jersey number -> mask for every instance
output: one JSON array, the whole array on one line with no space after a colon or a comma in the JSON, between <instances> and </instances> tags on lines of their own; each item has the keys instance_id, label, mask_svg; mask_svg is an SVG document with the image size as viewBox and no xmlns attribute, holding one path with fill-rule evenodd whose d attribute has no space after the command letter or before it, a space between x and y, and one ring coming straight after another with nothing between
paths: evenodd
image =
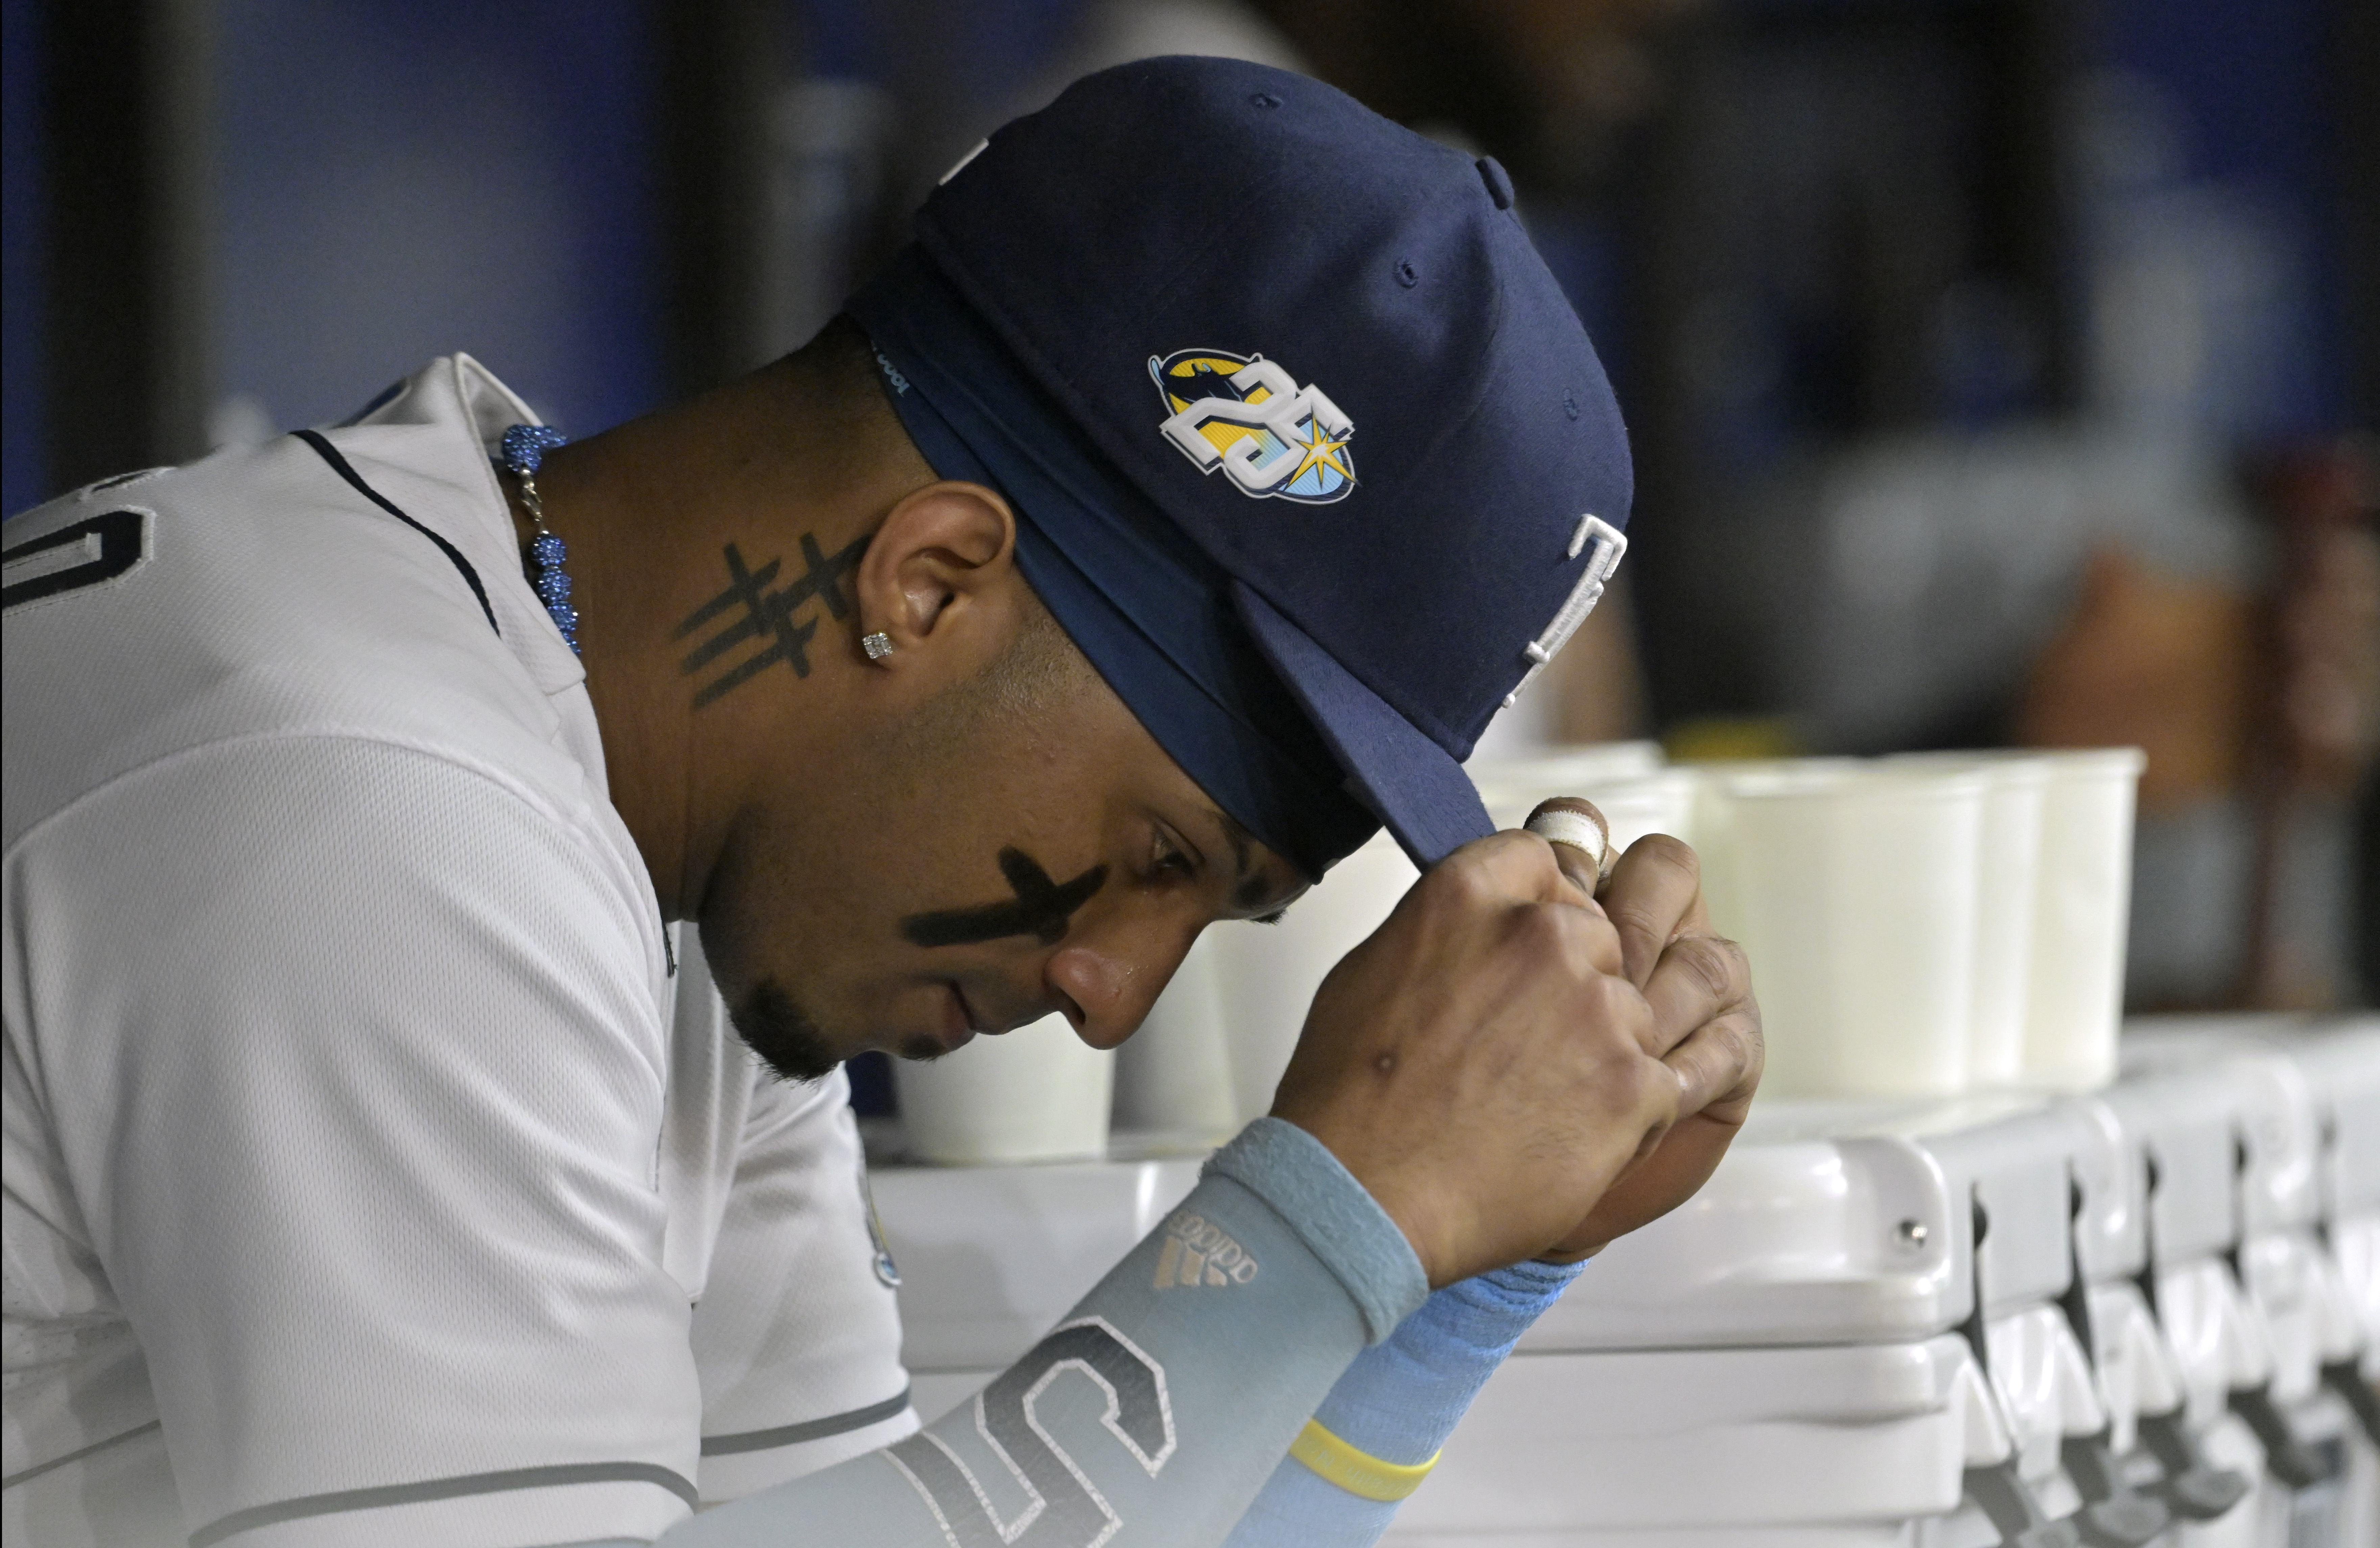
<instances>
[{"instance_id":1,"label":"jersey number","mask_svg":"<svg viewBox=\"0 0 2380 1548\"><path fill-rule=\"evenodd\" d=\"M125 508L91 517L0 552L0 605L8 608L102 584L128 573L146 556L148 549L148 512Z\"/></svg>"},{"instance_id":2,"label":"jersey number","mask_svg":"<svg viewBox=\"0 0 2380 1548\"><path fill-rule=\"evenodd\" d=\"M1100 1387L1107 1400L1101 1422L1153 1479L1175 1450L1175 1433L1162 1367L1100 1317L1062 1325L990 1384L975 1401L975 1426L1026 1499L1014 1518L1003 1522L971 1469L940 1438L924 1432L890 1447L890 1455L931 1505L953 1548L1099 1548L1121 1528L1121 1517L1075 1460L1050 1435L1037 1412L1044 1391L1072 1371Z\"/></svg>"}]
</instances>

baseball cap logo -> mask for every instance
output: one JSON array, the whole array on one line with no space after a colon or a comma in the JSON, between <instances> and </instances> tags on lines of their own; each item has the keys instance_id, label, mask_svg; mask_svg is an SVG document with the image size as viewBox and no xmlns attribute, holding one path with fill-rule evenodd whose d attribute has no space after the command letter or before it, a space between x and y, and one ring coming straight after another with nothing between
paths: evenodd
<instances>
[{"instance_id":1,"label":"baseball cap logo","mask_svg":"<svg viewBox=\"0 0 2380 1548\"><path fill-rule=\"evenodd\" d=\"M1316 384L1299 385L1287 371L1259 355L1244 357L1222 350L1191 349L1148 360L1148 371L1170 413L1160 431L1205 474L1220 468L1241 492L1253 497L1281 497L1310 504L1342 499L1355 483L1352 453L1353 421Z\"/></svg>"}]
</instances>

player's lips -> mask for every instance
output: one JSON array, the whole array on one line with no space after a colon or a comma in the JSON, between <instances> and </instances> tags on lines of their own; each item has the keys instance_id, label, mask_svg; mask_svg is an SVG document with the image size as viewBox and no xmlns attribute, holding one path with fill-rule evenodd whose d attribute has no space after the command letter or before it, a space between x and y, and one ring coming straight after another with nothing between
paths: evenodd
<instances>
[{"instance_id":1,"label":"player's lips","mask_svg":"<svg viewBox=\"0 0 2380 1548\"><path fill-rule=\"evenodd\" d=\"M971 998L956 981L941 981L948 995L944 1024L936 1036L945 1048L954 1050L978 1035L999 1036L1033 1022L1047 1013L1048 1006L1026 1007L1012 1013L986 1010Z\"/></svg>"},{"instance_id":2,"label":"player's lips","mask_svg":"<svg viewBox=\"0 0 2380 1548\"><path fill-rule=\"evenodd\" d=\"M955 1051L971 1041L983 1025L965 993L955 981L945 981L943 987L948 992L943 1026L937 1032L936 1039L946 1052Z\"/></svg>"}]
</instances>

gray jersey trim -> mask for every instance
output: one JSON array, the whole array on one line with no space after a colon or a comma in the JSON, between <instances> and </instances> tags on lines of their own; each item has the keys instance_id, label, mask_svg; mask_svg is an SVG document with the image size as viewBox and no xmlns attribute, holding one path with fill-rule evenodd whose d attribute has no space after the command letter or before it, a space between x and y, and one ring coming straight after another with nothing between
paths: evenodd
<instances>
[{"instance_id":1,"label":"gray jersey trim","mask_svg":"<svg viewBox=\"0 0 2380 1548\"><path fill-rule=\"evenodd\" d=\"M841 1414L765 1430L703 1437L700 1453L704 1457L735 1455L779 1447L844 1433L896 1417L909 1408L912 1392L906 1385L897 1396L883 1401Z\"/></svg>"},{"instance_id":2,"label":"gray jersey trim","mask_svg":"<svg viewBox=\"0 0 2380 1548\"><path fill-rule=\"evenodd\" d=\"M619 1461L541 1466L305 1496L232 1513L191 1535L189 1548L206 1548L237 1533L297 1519L518 1490L618 1481L647 1482L667 1489L694 1508L699 1505L699 1493L692 1483L671 1469L651 1463Z\"/></svg>"},{"instance_id":3,"label":"gray jersey trim","mask_svg":"<svg viewBox=\"0 0 2380 1548\"><path fill-rule=\"evenodd\" d=\"M161 1429L162 1420L152 1420L147 1423L28 1469L0 1480L0 1489L12 1488L55 1469L81 1460L105 1449Z\"/></svg>"}]
</instances>

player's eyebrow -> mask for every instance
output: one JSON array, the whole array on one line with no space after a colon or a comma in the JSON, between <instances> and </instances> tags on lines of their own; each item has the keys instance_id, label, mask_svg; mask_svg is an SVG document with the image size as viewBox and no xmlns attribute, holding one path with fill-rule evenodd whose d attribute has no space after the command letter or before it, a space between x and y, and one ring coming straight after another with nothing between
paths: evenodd
<instances>
[{"instance_id":1,"label":"player's eyebrow","mask_svg":"<svg viewBox=\"0 0 2380 1548\"><path fill-rule=\"evenodd\" d=\"M1234 852L1236 865L1235 879L1243 884L1250 878L1254 837L1241 823L1219 809L1209 806L1208 814L1221 830Z\"/></svg>"}]
</instances>

